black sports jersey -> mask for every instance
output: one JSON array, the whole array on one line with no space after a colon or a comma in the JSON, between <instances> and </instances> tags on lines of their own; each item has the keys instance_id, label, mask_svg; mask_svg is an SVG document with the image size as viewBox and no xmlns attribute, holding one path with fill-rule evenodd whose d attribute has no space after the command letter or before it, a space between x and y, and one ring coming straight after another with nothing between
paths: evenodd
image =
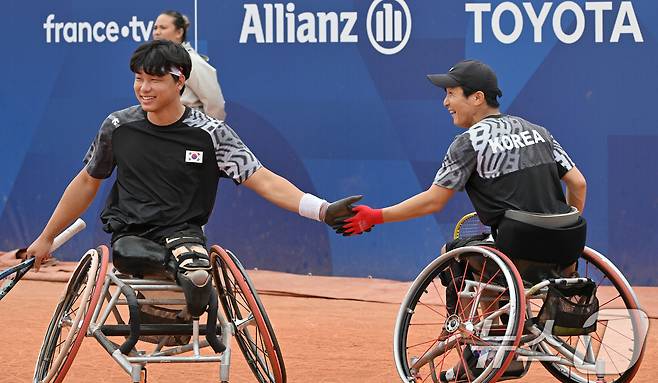
<instances>
[{"instance_id":1,"label":"black sports jersey","mask_svg":"<svg viewBox=\"0 0 658 383\"><path fill-rule=\"evenodd\" d=\"M108 115L84 158L87 172L94 178L103 179L109 177L116 166L117 176L101 216L103 224L121 227L125 231L174 226L183 224L204 225L212 213L219 177L232 178L239 185L262 166L258 160L229 126L196 110L187 108L179 120L169 126L157 126L149 122L141 106L134 106Z\"/></svg>"},{"instance_id":2,"label":"black sports jersey","mask_svg":"<svg viewBox=\"0 0 658 383\"><path fill-rule=\"evenodd\" d=\"M575 165L559 144L546 129L518 117L505 115L487 117L456 137L450 146L441 166L435 177L434 184L451 189L461 190L465 188L480 218L484 224L495 227L506 210L511 209L540 213L565 213L569 211L560 181L561 177Z\"/></svg>"}]
</instances>

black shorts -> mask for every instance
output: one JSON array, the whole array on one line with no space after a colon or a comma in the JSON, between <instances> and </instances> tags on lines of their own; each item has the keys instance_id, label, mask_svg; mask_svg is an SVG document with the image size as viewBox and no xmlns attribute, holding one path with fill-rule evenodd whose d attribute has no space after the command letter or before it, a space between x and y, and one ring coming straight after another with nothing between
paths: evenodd
<instances>
[{"instance_id":1,"label":"black shorts","mask_svg":"<svg viewBox=\"0 0 658 383\"><path fill-rule=\"evenodd\" d=\"M172 232L168 229L155 231L146 234L142 233L122 233L114 239L112 245L113 261L114 265L120 272L133 275L139 277L146 275L160 275L174 280L178 267L178 265L171 253L165 246L165 239L168 237L196 237L202 239L205 247L206 240L201 227L193 225L186 225L179 230Z\"/></svg>"}]
</instances>

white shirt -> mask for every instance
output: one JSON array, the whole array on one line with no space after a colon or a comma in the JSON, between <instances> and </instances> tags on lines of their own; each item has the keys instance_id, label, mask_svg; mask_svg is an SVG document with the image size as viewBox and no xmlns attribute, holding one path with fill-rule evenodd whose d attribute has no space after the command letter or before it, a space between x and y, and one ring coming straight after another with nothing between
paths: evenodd
<instances>
[{"instance_id":1,"label":"white shirt","mask_svg":"<svg viewBox=\"0 0 658 383\"><path fill-rule=\"evenodd\" d=\"M182 45L188 52L190 56L192 64L192 69L190 74L190 78L186 80L184 93L181 97L182 104L200 110L210 116L219 120L224 120L226 116L224 107L225 102L217 77L216 69L212 66L194 50L188 42L183 42Z\"/></svg>"}]
</instances>

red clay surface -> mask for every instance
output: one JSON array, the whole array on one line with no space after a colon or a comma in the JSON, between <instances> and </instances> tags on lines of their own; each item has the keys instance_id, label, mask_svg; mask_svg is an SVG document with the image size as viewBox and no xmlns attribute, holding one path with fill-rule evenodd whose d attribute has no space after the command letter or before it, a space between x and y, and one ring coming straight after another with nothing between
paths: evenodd
<instances>
[{"instance_id":1,"label":"red clay surface","mask_svg":"<svg viewBox=\"0 0 658 383\"><path fill-rule=\"evenodd\" d=\"M251 275L267 310L282 348L289 382L332 382L399 382L395 368L392 349L393 329L399 303L410 283L371 279L304 276L252 270ZM66 279L67 273L57 269L70 270L71 265L62 264L46 268L40 275L28 274L0 303L0 336L4 344L0 348L1 382L31 382L34 366L44 333L56 304L65 287L64 283L29 280L35 277L57 280ZM130 382L129 377L92 338L86 338L67 376L66 382ZM149 366L149 382L218 382L218 366L214 364L158 364ZM658 288L636 288L638 295L651 320L647 350L641 367L633 382L655 382L654 368L658 367L657 348ZM231 371L231 382L255 382L235 343ZM535 364L521 382L557 382L539 364Z\"/></svg>"}]
</instances>

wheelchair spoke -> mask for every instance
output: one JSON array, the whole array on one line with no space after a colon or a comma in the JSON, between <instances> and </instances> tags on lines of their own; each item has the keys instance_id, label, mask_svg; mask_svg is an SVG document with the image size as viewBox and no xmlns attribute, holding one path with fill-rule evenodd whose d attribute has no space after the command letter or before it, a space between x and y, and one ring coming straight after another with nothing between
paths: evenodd
<instances>
[{"instance_id":1,"label":"wheelchair spoke","mask_svg":"<svg viewBox=\"0 0 658 383\"><path fill-rule=\"evenodd\" d=\"M447 354L444 354L443 359L442 357L440 365L438 369L439 375L443 370L446 359ZM435 367L434 372L436 372L436 368ZM428 373L428 377L430 376Z\"/></svg>"},{"instance_id":2,"label":"wheelchair spoke","mask_svg":"<svg viewBox=\"0 0 658 383\"><path fill-rule=\"evenodd\" d=\"M424 303L419 301L418 304L420 304L422 306L427 308L443 318L447 318L447 316L443 314L436 309L427 304Z\"/></svg>"},{"instance_id":3,"label":"wheelchair spoke","mask_svg":"<svg viewBox=\"0 0 658 383\"><path fill-rule=\"evenodd\" d=\"M468 260L467 262L467 266L465 267L464 268L464 275L461 276L461 281L459 289L458 289L456 283L455 284L456 278L451 267L449 265L448 268L449 272L450 272L452 284L455 291L456 292L462 291L464 282L465 282L465 277L468 270ZM448 314L455 315L456 315L458 310L460 310L459 316L464 317L464 310L462 306L461 301L460 299L457 299L455 310L455 312Z\"/></svg>"},{"instance_id":4,"label":"wheelchair spoke","mask_svg":"<svg viewBox=\"0 0 658 383\"><path fill-rule=\"evenodd\" d=\"M437 296L439 299L442 305L445 307L447 306L442 296L445 295L440 292L438 287L435 281L433 279L431 283L433 286Z\"/></svg>"},{"instance_id":5,"label":"wheelchair spoke","mask_svg":"<svg viewBox=\"0 0 658 383\"><path fill-rule=\"evenodd\" d=\"M504 295L509 291L505 290L499 294L493 302L486 307L482 314L477 315L472 319L480 319L480 321L476 321L475 323L480 323L482 319L486 319L485 315L488 317L494 313L489 311L492 307L494 303L495 303ZM501 309L503 308L498 308Z\"/></svg>"},{"instance_id":6,"label":"wheelchair spoke","mask_svg":"<svg viewBox=\"0 0 658 383\"><path fill-rule=\"evenodd\" d=\"M483 310L483 314L477 315L476 314L472 319L481 318L488 313L490 308L506 293L508 292L508 289L505 289L493 300L485 310ZM486 283L486 285L489 285L495 278L500 272L500 270L493 275ZM477 296L476 297L477 298L481 295L483 290L485 290L481 288L478 292ZM468 308L476 300L475 298L465 307Z\"/></svg>"},{"instance_id":7,"label":"wheelchair spoke","mask_svg":"<svg viewBox=\"0 0 658 383\"><path fill-rule=\"evenodd\" d=\"M625 359L626 361L630 362L633 360L630 358L627 357L629 356L624 355L614 348L610 346L604 345L602 341L598 336L594 339L599 342L601 348L605 350L607 354L608 350L610 350L619 356ZM608 356L610 356L609 353Z\"/></svg>"},{"instance_id":8,"label":"wheelchair spoke","mask_svg":"<svg viewBox=\"0 0 658 383\"><path fill-rule=\"evenodd\" d=\"M620 294L615 297L602 304L599 305L599 307L602 307L608 304L613 301L618 299L622 297L621 296Z\"/></svg>"},{"instance_id":9,"label":"wheelchair spoke","mask_svg":"<svg viewBox=\"0 0 658 383\"><path fill-rule=\"evenodd\" d=\"M458 340L457 343L457 352L459 356L460 361L458 364L456 375L458 378L460 375L461 369L463 366L465 374L467 378L468 382L471 382L470 375L468 371L468 366L466 361L463 355L461 345Z\"/></svg>"},{"instance_id":10,"label":"wheelchair spoke","mask_svg":"<svg viewBox=\"0 0 658 383\"><path fill-rule=\"evenodd\" d=\"M616 371L620 371L615 362L615 359L613 358L612 357L608 351L608 347L604 347L604 350L608 356L609 359L612 363L615 370ZM617 373L620 377L622 375L618 373ZM629 359L628 359L629 361L631 360Z\"/></svg>"},{"instance_id":11,"label":"wheelchair spoke","mask_svg":"<svg viewBox=\"0 0 658 383\"><path fill-rule=\"evenodd\" d=\"M410 349L415 348L420 346L425 345L429 343L432 343L428 349L421 355L421 357L428 353L430 351L433 346L439 342L437 339L430 339L432 340L425 341L418 343L410 345L407 345L407 349Z\"/></svg>"},{"instance_id":12,"label":"wheelchair spoke","mask_svg":"<svg viewBox=\"0 0 658 383\"><path fill-rule=\"evenodd\" d=\"M606 328L606 331L611 331L625 338L626 340L633 341L634 339L628 336L613 328L608 326L608 324L602 321L596 323L602 325ZM599 340L600 343L602 343L602 340ZM624 320L622 319L621 319L619 320Z\"/></svg>"},{"instance_id":13,"label":"wheelchair spoke","mask_svg":"<svg viewBox=\"0 0 658 383\"><path fill-rule=\"evenodd\" d=\"M464 267L464 271L462 277L461 275L461 279L460 288L456 291L458 292L463 290L466 279L466 275L468 271L468 267L470 260L467 260L466 264ZM457 306L462 308L461 312L461 316L464 317L464 314L465 310L461 304L461 300L458 299L458 303Z\"/></svg>"}]
</instances>

